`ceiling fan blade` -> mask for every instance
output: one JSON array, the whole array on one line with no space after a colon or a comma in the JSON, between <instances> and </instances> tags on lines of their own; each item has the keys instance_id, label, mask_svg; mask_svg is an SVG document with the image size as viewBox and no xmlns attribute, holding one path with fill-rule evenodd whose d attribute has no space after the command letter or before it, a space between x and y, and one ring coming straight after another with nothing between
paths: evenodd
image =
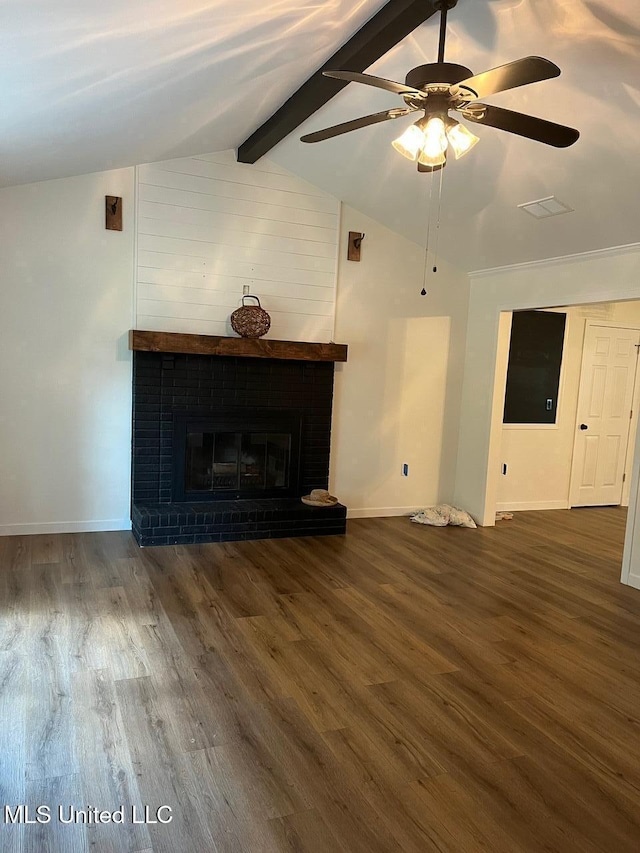
<instances>
[{"instance_id":1,"label":"ceiling fan blade","mask_svg":"<svg viewBox=\"0 0 640 853\"><path fill-rule=\"evenodd\" d=\"M400 83L375 76L351 71L323 71L323 75L329 77L350 82L356 82L384 89L399 95L408 94L417 97L424 97L424 94L418 90Z\"/></svg>"},{"instance_id":2,"label":"ceiling fan blade","mask_svg":"<svg viewBox=\"0 0 640 853\"><path fill-rule=\"evenodd\" d=\"M578 131L569 127L524 114L484 104L474 103L459 110L463 117L470 121L502 130L549 145L560 148L568 147L577 141L580 135Z\"/></svg>"},{"instance_id":3,"label":"ceiling fan blade","mask_svg":"<svg viewBox=\"0 0 640 853\"><path fill-rule=\"evenodd\" d=\"M528 56L461 81L455 86L471 90L475 98L483 98L493 94L525 85L559 76L561 71L555 64L543 58L535 56Z\"/></svg>"},{"instance_id":4,"label":"ceiling fan blade","mask_svg":"<svg viewBox=\"0 0 640 853\"><path fill-rule=\"evenodd\" d=\"M366 126L403 116L415 111L415 107L392 109L362 117L301 136L301 142L312 143L322 141Z\"/></svg>"}]
</instances>

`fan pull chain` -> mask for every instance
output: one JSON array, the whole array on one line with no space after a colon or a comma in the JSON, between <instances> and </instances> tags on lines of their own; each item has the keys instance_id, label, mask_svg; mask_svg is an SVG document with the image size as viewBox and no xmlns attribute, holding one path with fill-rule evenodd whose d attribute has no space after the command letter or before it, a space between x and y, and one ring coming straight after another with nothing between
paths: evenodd
<instances>
[{"instance_id":1,"label":"fan pull chain","mask_svg":"<svg viewBox=\"0 0 640 853\"><path fill-rule=\"evenodd\" d=\"M435 245L433 251L433 261L432 272L436 274L438 270L437 265L439 238L441 219L441 208L443 177L443 169L440 169L435 228ZM427 273L427 268L429 264L430 235L431 231L433 182L434 179L433 174L431 177L428 210L427 237L425 251L425 261L423 277L423 287L420 293L423 296L427 295L426 285Z\"/></svg>"},{"instance_id":2,"label":"fan pull chain","mask_svg":"<svg viewBox=\"0 0 640 853\"><path fill-rule=\"evenodd\" d=\"M437 274L437 264L439 240L441 217L441 203L442 197L443 175L444 169L441 169L439 177L438 200L437 214L435 243L433 272Z\"/></svg>"},{"instance_id":3,"label":"fan pull chain","mask_svg":"<svg viewBox=\"0 0 640 853\"><path fill-rule=\"evenodd\" d=\"M427 227L424 268L423 273L423 286L421 292L422 297L427 295L426 286L427 271L429 254L430 232L431 225L432 205L433 181L429 181L430 186L428 206Z\"/></svg>"}]
</instances>

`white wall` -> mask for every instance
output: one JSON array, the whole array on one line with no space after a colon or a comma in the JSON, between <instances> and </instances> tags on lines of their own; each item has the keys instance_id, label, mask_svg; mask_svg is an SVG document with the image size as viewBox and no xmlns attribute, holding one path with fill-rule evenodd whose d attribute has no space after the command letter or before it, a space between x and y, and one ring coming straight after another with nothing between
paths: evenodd
<instances>
[{"instance_id":1,"label":"white wall","mask_svg":"<svg viewBox=\"0 0 640 853\"><path fill-rule=\"evenodd\" d=\"M424 249L355 210L343 205L336 319L336 340L350 344L348 363L336 366L331 466L331 488L350 509L350 516L394 515L453 498L468 293L468 276L443 263L427 282L428 296L420 296L424 272ZM346 260L348 230L365 232L360 263ZM409 463L409 477L402 477L401 469L404 462Z\"/></svg>"},{"instance_id":2,"label":"white wall","mask_svg":"<svg viewBox=\"0 0 640 853\"><path fill-rule=\"evenodd\" d=\"M496 510L511 510L567 508L569 504L569 492L585 326L588 320L599 320L640 328L640 301L580 306L557 310L567 314L556 425L503 425L499 465L507 464L506 476L501 472L498 481ZM625 486L629 486L632 454L627 459ZM499 350L506 349L508 354L509 341L508 337L499 344ZM628 489L624 489L623 504L628 504ZM634 415L634 428L637 414L637 406Z\"/></svg>"},{"instance_id":3,"label":"white wall","mask_svg":"<svg viewBox=\"0 0 640 853\"><path fill-rule=\"evenodd\" d=\"M129 524L129 491L131 395L130 358L125 337L133 316L133 209L134 172L133 168L0 190L0 517L0 534L126 528ZM104 230L106 194L124 197L124 232Z\"/></svg>"},{"instance_id":4,"label":"white wall","mask_svg":"<svg viewBox=\"0 0 640 853\"><path fill-rule=\"evenodd\" d=\"M455 498L457 502L464 506L484 525L493 525L500 465L501 423L506 363L500 367L498 355L498 331L502 312L516 309L558 306L572 304L631 300L640 296L640 244L583 255L488 271L471 276L471 285ZM636 445L628 524L632 529L635 523L635 505L640 458ZM632 554L630 538L625 555L626 564L636 559ZM637 557L640 578L640 547Z\"/></svg>"},{"instance_id":5,"label":"white wall","mask_svg":"<svg viewBox=\"0 0 640 853\"><path fill-rule=\"evenodd\" d=\"M138 229L137 328L214 335L235 335L228 320L231 312L241 304L243 285L248 284L271 316L271 328L265 337L284 340L330 341L333 336L338 230L340 205L337 199L263 158L255 165L238 164L232 150L142 166L138 170Z\"/></svg>"}]
</instances>

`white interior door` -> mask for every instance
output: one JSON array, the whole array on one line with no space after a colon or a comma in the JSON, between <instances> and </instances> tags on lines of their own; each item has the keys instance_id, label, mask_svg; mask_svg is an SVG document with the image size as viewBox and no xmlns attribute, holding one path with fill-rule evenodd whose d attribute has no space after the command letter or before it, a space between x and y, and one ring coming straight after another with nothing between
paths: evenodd
<instances>
[{"instance_id":1,"label":"white interior door","mask_svg":"<svg viewBox=\"0 0 640 853\"><path fill-rule=\"evenodd\" d=\"M636 344L640 343L640 334L638 330L588 324L586 328L578 403L571 483L571 506L617 505L621 503L638 349Z\"/></svg>"}]
</instances>

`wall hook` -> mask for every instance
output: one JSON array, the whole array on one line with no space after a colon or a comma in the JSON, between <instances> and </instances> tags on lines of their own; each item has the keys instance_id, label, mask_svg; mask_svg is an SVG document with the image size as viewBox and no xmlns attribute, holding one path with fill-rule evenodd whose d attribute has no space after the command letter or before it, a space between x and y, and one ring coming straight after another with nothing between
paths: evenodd
<instances>
[{"instance_id":1,"label":"wall hook","mask_svg":"<svg viewBox=\"0 0 640 853\"><path fill-rule=\"evenodd\" d=\"M105 226L107 230L111 230L122 231L122 197L106 196L105 199L105 209L106 211Z\"/></svg>"},{"instance_id":2,"label":"wall hook","mask_svg":"<svg viewBox=\"0 0 640 853\"><path fill-rule=\"evenodd\" d=\"M349 231L348 250L348 260L360 261L361 244L365 237L365 234L360 232L355 232Z\"/></svg>"}]
</instances>

